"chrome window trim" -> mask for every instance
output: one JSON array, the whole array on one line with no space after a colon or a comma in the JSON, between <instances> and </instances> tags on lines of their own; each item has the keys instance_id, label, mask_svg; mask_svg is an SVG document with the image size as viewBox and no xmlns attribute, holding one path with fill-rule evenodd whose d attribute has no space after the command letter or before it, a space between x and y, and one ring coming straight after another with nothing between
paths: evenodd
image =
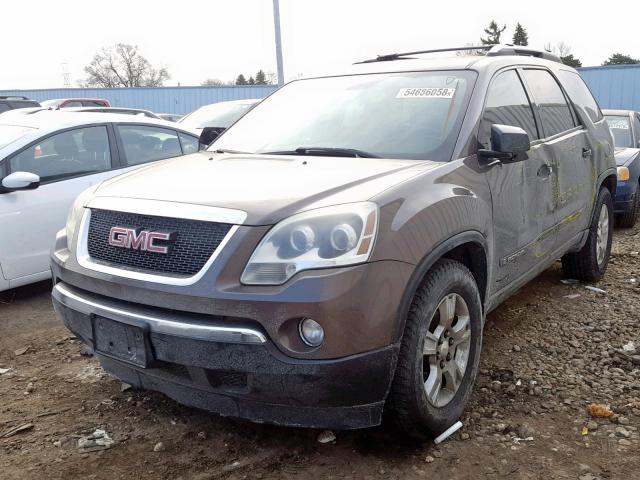
<instances>
[{"instance_id":1,"label":"chrome window trim","mask_svg":"<svg viewBox=\"0 0 640 480\"><path fill-rule=\"evenodd\" d=\"M91 294L83 295L74 288L62 283L57 283L53 288L53 297L63 305L86 315L96 314L108 318L125 323L134 323L142 321L148 325L151 332L187 338L226 343L263 344L267 342L266 336L260 331L244 327L234 327L213 325L177 314L173 315L164 315L153 312L143 306L133 306L126 309L121 308L117 301L106 299L97 299Z\"/></svg>"},{"instance_id":2,"label":"chrome window trim","mask_svg":"<svg viewBox=\"0 0 640 480\"><path fill-rule=\"evenodd\" d=\"M166 201L120 197L98 197L91 198L85 207L98 209L172 218L242 225L247 217L247 213L241 210L230 209L226 208Z\"/></svg>"},{"instance_id":3,"label":"chrome window trim","mask_svg":"<svg viewBox=\"0 0 640 480\"><path fill-rule=\"evenodd\" d=\"M141 272L124 268L116 267L94 262L91 258L88 251L88 235L91 212L91 208L85 208L81 221L77 237L76 255L76 259L79 265L87 269L110 275L147 282L158 283L177 286L189 286L194 284L200 280L205 274L228 242L240 226L234 224L210 257L200 270L195 275L188 277L179 277ZM151 213L144 213L130 208L127 210L116 210L131 213L138 213L151 215ZM88 203L92 206L96 204L92 201ZM171 217L183 219L186 217ZM208 221L216 221L210 218Z\"/></svg>"}]
</instances>

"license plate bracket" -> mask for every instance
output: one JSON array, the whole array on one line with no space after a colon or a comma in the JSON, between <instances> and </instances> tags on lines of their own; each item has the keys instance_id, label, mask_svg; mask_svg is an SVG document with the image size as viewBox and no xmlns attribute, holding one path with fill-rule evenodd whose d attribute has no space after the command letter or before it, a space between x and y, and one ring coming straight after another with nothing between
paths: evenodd
<instances>
[{"instance_id":1,"label":"license plate bracket","mask_svg":"<svg viewBox=\"0 0 640 480\"><path fill-rule=\"evenodd\" d=\"M149 338L149 329L147 325L138 326L116 321L96 315L93 319L93 328L94 350L99 354L139 367L145 368L149 367L153 359Z\"/></svg>"}]
</instances>

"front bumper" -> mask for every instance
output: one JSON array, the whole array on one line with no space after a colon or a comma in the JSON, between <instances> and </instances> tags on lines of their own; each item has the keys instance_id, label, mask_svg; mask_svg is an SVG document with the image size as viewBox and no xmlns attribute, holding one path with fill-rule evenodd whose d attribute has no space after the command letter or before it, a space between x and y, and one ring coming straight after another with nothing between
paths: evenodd
<instances>
[{"instance_id":1,"label":"front bumper","mask_svg":"<svg viewBox=\"0 0 640 480\"><path fill-rule=\"evenodd\" d=\"M638 187L637 181L617 181L616 192L614 204L614 213L619 214L628 212L632 206L634 197L637 193Z\"/></svg>"},{"instance_id":2,"label":"front bumper","mask_svg":"<svg viewBox=\"0 0 640 480\"><path fill-rule=\"evenodd\" d=\"M255 422L307 427L345 429L369 427L380 424L384 403L391 381L398 348L396 344L368 352L331 360L307 360L288 357L277 348L259 325L212 321L210 316L187 313L125 302L86 291L58 281L54 287L52 295L55 310L68 328L94 349L105 370L136 387L159 391L184 404L216 412L222 415L248 419Z\"/></svg>"}]
</instances>

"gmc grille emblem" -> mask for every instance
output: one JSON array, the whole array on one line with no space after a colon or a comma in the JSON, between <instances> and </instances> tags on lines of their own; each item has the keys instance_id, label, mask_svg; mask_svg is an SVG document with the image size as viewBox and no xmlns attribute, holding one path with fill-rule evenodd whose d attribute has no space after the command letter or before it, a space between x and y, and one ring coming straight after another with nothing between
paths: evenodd
<instances>
[{"instance_id":1,"label":"gmc grille emblem","mask_svg":"<svg viewBox=\"0 0 640 480\"><path fill-rule=\"evenodd\" d=\"M154 253L165 254L169 253L170 245L158 245L156 241L168 241L173 242L175 239L175 232L150 231L139 228L131 228L115 226L110 229L108 241L109 245L116 247L150 252Z\"/></svg>"}]
</instances>

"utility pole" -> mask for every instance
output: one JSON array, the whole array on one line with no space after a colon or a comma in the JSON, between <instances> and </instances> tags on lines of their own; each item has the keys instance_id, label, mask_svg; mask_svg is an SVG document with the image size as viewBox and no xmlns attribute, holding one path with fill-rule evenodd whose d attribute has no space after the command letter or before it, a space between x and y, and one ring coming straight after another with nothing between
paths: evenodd
<instances>
[{"instance_id":1,"label":"utility pole","mask_svg":"<svg viewBox=\"0 0 640 480\"><path fill-rule=\"evenodd\" d=\"M275 43L277 62L277 72L278 86L282 86L284 83L283 63L280 24L279 0L273 0L274 20L275 39Z\"/></svg>"}]
</instances>

